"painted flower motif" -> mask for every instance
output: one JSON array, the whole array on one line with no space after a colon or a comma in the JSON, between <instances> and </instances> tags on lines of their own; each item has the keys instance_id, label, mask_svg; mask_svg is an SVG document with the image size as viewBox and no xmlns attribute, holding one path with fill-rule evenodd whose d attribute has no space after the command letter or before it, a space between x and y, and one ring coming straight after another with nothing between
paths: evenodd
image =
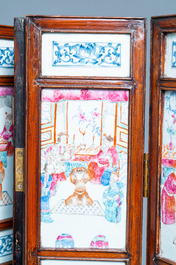
<instances>
[{"instance_id":1,"label":"painted flower motif","mask_svg":"<svg viewBox=\"0 0 176 265\"><path fill-rule=\"evenodd\" d=\"M78 108L78 113L73 116L73 119L78 119L78 125L84 126L84 129L86 129L90 127L92 131L92 134L95 135L95 134L100 135L101 128L100 127L100 119L101 115L98 111L97 108L95 108L90 112L88 113L83 111L80 105Z\"/></svg>"},{"instance_id":2,"label":"painted flower motif","mask_svg":"<svg viewBox=\"0 0 176 265\"><path fill-rule=\"evenodd\" d=\"M172 127L168 127L167 130L167 132L171 135L175 135L176 132Z\"/></svg>"},{"instance_id":3,"label":"painted flower motif","mask_svg":"<svg viewBox=\"0 0 176 265\"><path fill-rule=\"evenodd\" d=\"M172 115L173 120L173 124L175 124L176 122L176 116L174 115Z\"/></svg>"},{"instance_id":4,"label":"painted flower motif","mask_svg":"<svg viewBox=\"0 0 176 265\"><path fill-rule=\"evenodd\" d=\"M94 111L93 115L97 118L99 118L100 114L101 113L99 113L95 111Z\"/></svg>"},{"instance_id":5,"label":"painted flower motif","mask_svg":"<svg viewBox=\"0 0 176 265\"><path fill-rule=\"evenodd\" d=\"M86 121L85 112L81 112L80 110L79 115L79 119L85 121Z\"/></svg>"}]
</instances>

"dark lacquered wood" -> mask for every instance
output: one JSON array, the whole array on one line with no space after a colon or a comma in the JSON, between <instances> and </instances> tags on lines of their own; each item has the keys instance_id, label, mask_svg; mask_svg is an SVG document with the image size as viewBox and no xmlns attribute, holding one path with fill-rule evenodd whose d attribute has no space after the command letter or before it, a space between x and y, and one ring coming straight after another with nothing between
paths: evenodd
<instances>
[{"instance_id":1,"label":"dark lacquered wood","mask_svg":"<svg viewBox=\"0 0 176 265\"><path fill-rule=\"evenodd\" d=\"M133 265L139 265L141 261L142 218L143 178L143 159L144 137L144 113L145 91L145 56L146 38L145 19L119 18L109 18L49 17L29 16L26 20L26 120L26 158L25 171L26 179L25 192L26 196L25 201L25 264L39 264L40 257L47 259L57 257L57 259L98 260L124 261ZM127 227L127 245L125 250L112 249L108 250L75 249L65 250L40 249L40 149L40 131L41 109L40 95L41 89L46 87L59 88L80 88L84 89L88 88L97 89L121 89L128 90L130 94L129 101L129 147L128 170ZM48 77L41 76L41 36L42 32L70 32L79 33L83 32L104 33L127 33L131 34L131 75L129 78L78 77L58 77L54 76Z\"/></svg>"},{"instance_id":2,"label":"dark lacquered wood","mask_svg":"<svg viewBox=\"0 0 176 265\"><path fill-rule=\"evenodd\" d=\"M12 26L8 26L0 25L0 39L10 39L8 40L14 39L14 28ZM12 76L0 76L0 86L13 86L14 84L14 77ZM10 219L7 219L0 221L0 231L3 231L7 229L12 229L13 227L13 218L8 218ZM11 262L8 262L4 263L0 263L3 265L9 265L13 263Z\"/></svg>"},{"instance_id":3,"label":"dark lacquered wood","mask_svg":"<svg viewBox=\"0 0 176 265\"><path fill-rule=\"evenodd\" d=\"M25 22L24 18L15 18L14 23L14 34L15 32L14 41L15 54L14 71L15 75L14 79L15 83L14 111L14 118L15 124L14 128L15 142L15 148L25 148L25 129L24 131L25 125ZM24 241L25 243L24 236L25 236L24 229L25 224L24 219L25 206L24 203L24 191L15 191L15 184L14 187L14 214L13 212L15 222L13 228L14 244L13 248L14 248L13 254L14 252L13 263L16 264L24 264L24 251L25 247Z\"/></svg>"},{"instance_id":4,"label":"dark lacquered wood","mask_svg":"<svg viewBox=\"0 0 176 265\"><path fill-rule=\"evenodd\" d=\"M163 101L164 91L171 90L176 91L176 79L172 78L164 77L164 70L165 48L165 34L169 32L176 32L176 17L174 14L173 16L153 17L151 20L151 63L150 70L151 68L150 83L150 122L149 159L149 174L150 178L149 185L148 218L148 231L147 254L147 265L159 264L163 265L176 264L175 262L169 261L158 257L160 249L160 214L159 210L160 196L160 185L161 163L162 141L162 132L163 110Z\"/></svg>"}]
</instances>

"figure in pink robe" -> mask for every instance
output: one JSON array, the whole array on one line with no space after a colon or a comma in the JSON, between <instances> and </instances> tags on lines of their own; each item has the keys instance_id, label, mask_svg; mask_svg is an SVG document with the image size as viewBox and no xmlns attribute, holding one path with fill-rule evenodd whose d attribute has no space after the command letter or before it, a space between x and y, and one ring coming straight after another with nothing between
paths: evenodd
<instances>
[{"instance_id":1,"label":"figure in pink robe","mask_svg":"<svg viewBox=\"0 0 176 265\"><path fill-rule=\"evenodd\" d=\"M162 190L161 202L162 218L162 222L165 224L174 224L176 221L176 182L176 175L173 173L171 173L168 177L166 181Z\"/></svg>"},{"instance_id":2,"label":"figure in pink robe","mask_svg":"<svg viewBox=\"0 0 176 265\"><path fill-rule=\"evenodd\" d=\"M0 134L1 137L6 141L7 141L7 147L6 145L7 155L9 156L13 154L13 142L14 130L14 126L12 122L13 120L13 118L11 114L8 114L5 119L5 124L3 130Z\"/></svg>"}]
</instances>

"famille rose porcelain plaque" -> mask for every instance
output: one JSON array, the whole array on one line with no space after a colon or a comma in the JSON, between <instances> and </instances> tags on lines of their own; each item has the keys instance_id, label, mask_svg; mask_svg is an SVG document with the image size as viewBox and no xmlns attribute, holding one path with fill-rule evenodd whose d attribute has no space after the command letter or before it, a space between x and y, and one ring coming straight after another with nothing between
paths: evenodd
<instances>
[{"instance_id":1,"label":"famille rose porcelain plaque","mask_svg":"<svg viewBox=\"0 0 176 265\"><path fill-rule=\"evenodd\" d=\"M162 171L160 185L160 193L161 203L160 207L161 211L161 215L160 244L160 256L166 258L170 260L176 260L176 91L166 91L164 97L164 106L163 129L162 152Z\"/></svg>"},{"instance_id":2,"label":"famille rose porcelain plaque","mask_svg":"<svg viewBox=\"0 0 176 265\"><path fill-rule=\"evenodd\" d=\"M127 204L127 172L128 150L128 109L129 95L128 91L122 90L115 90L59 89L43 88L41 95L41 186L40 240L42 248L54 248L59 249L63 248L112 249L126 249ZM42 264L48 264L49 261L42 261ZM54 265L56 263L60 264L60 261L53 261ZM102 262L93 262L98 265ZM109 262L103 262L103 264L109 264ZM69 261L63 261L67 264ZM118 264L125 264L124 262Z\"/></svg>"},{"instance_id":3,"label":"famille rose porcelain plaque","mask_svg":"<svg viewBox=\"0 0 176 265\"><path fill-rule=\"evenodd\" d=\"M13 159L14 143L13 138L14 134L13 115L13 105L14 87L4 87L0 86L0 221L5 219L12 218L13 214L13 204L12 206L13 200Z\"/></svg>"},{"instance_id":4,"label":"famille rose porcelain plaque","mask_svg":"<svg viewBox=\"0 0 176 265\"><path fill-rule=\"evenodd\" d=\"M166 35L166 42L165 55L164 72L164 77L175 78L176 78L176 33L169 33L167 34Z\"/></svg>"},{"instance_id":5,"label":"famille rose porcelain plaque","mask_svg":"<svg viewBox=\"0 0 176 265\"><path fill-rule=\"evenodd\" d=\"M10 76L14 75L14 42L15 41L11 40L0 39L0 76Z\"/></svg>"},{"instance_id":6,"label":"famille rose porcelain plaque","mask_svg":"<svg viewBox=\"0 0 176 265\"><path fill-rule=\"evenodd\" d=\"M130 77L130 34L92 34L70 33L42 33L42 66L41 72L43 76L91 76L114 77Z\"/></svg>"}]
</instances>

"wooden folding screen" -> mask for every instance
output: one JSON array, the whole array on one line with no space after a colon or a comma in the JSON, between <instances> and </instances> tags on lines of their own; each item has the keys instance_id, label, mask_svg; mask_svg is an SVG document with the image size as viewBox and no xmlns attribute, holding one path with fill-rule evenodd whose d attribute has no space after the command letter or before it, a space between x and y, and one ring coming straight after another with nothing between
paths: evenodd
<instances>
[{"instance_id":1,"label":"wooden folding screen","mask_svg":"<svg viewBox=\"0 0 176 265\"><path fill-rule=\"evenodd\" d=\"M137 18L102 18L58 17L29 16L25 19L15 19L15 26L25 24L26 48L25 53L19 51L24 43L25 37L19 42L16 37L15 45L18 55L16 67L17 77L26 88L25 158L25 251L24 264L77 264L108 265L113 264L122 265L127 264L136 265L141 263L143 175L144 115L145 85L145 19ZM26 72L18 66L22 64L26 59Z\"/></svg>"},{"instance_id":2,"label":"wooden folding screen","mask_svg":"<svg viewBox=\"0 0 176 265\"><path fill-rule=\"evenodd\" d=\"M151 38L151 88L150 99L151 103L150 122L150 141L149 145L150 155L150 188L149 197L148 220L148 237L147 260L147 264L160 264L165 265L176 264L176 190L176 106L176 16L166 16L164 17L154 17L151 21L151 29L152 33Z\"/></svg>"},{"instance_id":3,"label":"wooden folding screen","mask_svg":"<svg viewBox=\"0 0 176 265\"><path fill-rule=\"evenodd\" d=\"M13 212L13 174L14 140L14 126L13 121L14 99L13 74L14 76L14 40L13 42L14 34L13 27L7 26L0 26L0 264L12 264L13 240L12 222Z\"/></svg>"}]
</instances>

